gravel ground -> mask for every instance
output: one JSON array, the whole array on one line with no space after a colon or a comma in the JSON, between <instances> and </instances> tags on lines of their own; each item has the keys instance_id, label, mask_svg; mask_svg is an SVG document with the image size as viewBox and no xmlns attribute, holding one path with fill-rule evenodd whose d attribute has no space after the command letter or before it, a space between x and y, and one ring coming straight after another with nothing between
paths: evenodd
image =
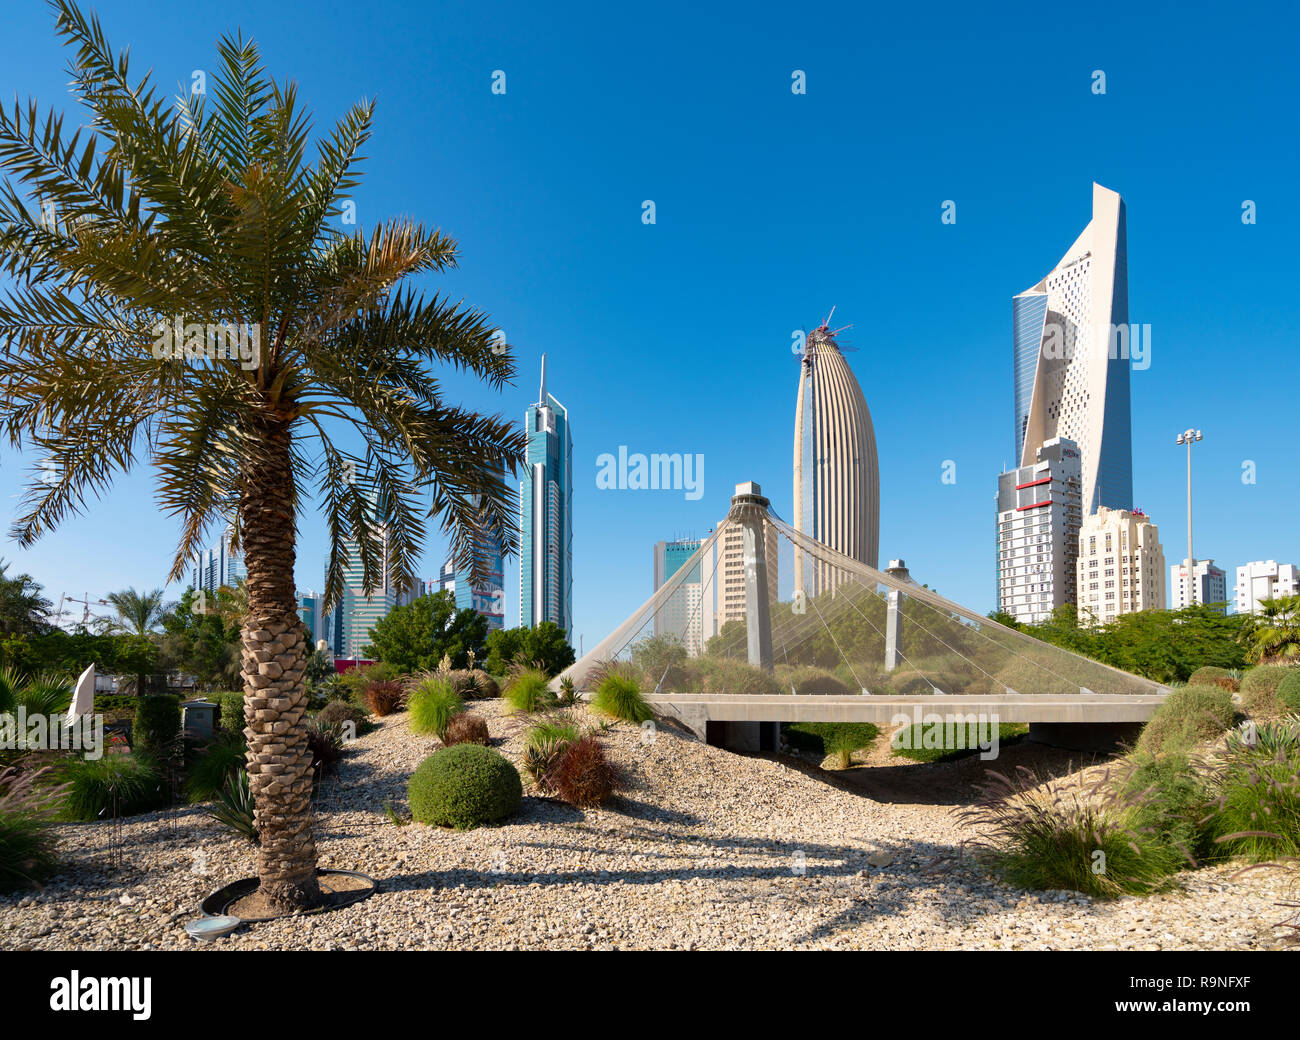
<instances>
[{"instance_id":1,"label":"gravel ground","mask_svg":"<svg viewBox=\"0 0 1300 1040\"><path fill-rule=\"evenodd\" d=\"M629 781L628 789L601 811L579 811L526 790L522 811L504 825L461 833L389 821L386 802L404 815L406 778L437 742L410 734L405 715L397 715L355 741L320 800L317 833L323 866L363 871L381 881L378 893L350 909L249 927L209 945L192 942L181 928L206 893L253 872L253 849L191 806L122 821L59 827L65 869L41 891L0 897L0 949L448 949L485 948L1212 949L1281 948L1285 880L1279 872L1220 867L1186 873L1181 892L1105 903L1063 892L1025 894L986 876L962 849L972 836L950 804L882 803L775 760L732 755L662 726L649 741L640 729L620 722L600 738ZM525 722L505 715L500 701L474 702L503 753L518 761Z\"/></svg>"}]
</instances>

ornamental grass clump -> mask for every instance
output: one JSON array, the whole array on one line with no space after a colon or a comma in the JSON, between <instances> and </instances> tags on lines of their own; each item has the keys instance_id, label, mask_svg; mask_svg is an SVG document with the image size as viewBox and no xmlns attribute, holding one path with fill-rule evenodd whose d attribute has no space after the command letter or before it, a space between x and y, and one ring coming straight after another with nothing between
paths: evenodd
<instances>
[{"instance_id":1,"label":"ornamental grass clump","mask_svg":"<svg viewBox=\"0 0 1300 1040\"><path fill-rule=\"evenodd\" d=\"M1258 725L1253 733L1234 733L1227 742L1227 751L1209 783L1213 804L1212 827L1215 841L1228 855L1240 855L1254 862L1300 855L1300 721L1284 720Z\"/></svg>"},{"instance_id":2,"label":"ornamental grass clump","mask_svg":"<svg viewBox=\"0 0 1300 1040\"><path fill-rule=\"evenodd\" d=\"M422 681L409 696L407 704L411 731L417 734L436 736L444 741L448 726L452 719L465 710L464 702L452 683L446 678L434 676Z\"/></svg>"},{"instance_id":3,"label":"ornamental grass clump","mask_svg":"<svg viewBox=\"0 0 1300 1040\"><path fill-rule=\"evenodd\" d=\"M138 753L128 754L106 754L98 759L70 758L62 766L62 778L68 786L61 814L67 819L81 821L108 819L150 811L168 803L168 794L162 772L152 759Z\"/></svg>"},{"instance_id":4,"label":"ornamental grass clump","mask_svg":"<svg viewBox=\"0 0 1300 1040\"><path fill-rule=\"evenodd\" d=\"M364 696L366 705L376 716L383 717L390 715L401 709L404 699L404 692L400 683L392 680L383 680L369 683L365 688Z\"/></svg>"},{"instance_id":5,"label":"ornamental grass clump","mask_svg":"<svg viewBox=\"0 0 1300 1040\"><path fill-rule=\"evenodd\" d=\"M1152 892L1172 886L1171 874L1189 863L1174 845L1145 827L1138 829L1137 805L1106 790L1110 779L1090 786L1046 784L1031 770L1020 766L1012 778L989 770L983 800L963 813L964 820L986 831L977 846L979 857L1011 884L1027 889L1076 891L1101 899Z\"/></svg>"},{"instance_id":6,"label":"ornamental grass clump","mask_svg":"<svg viewBox=\"0 0 1300 1040\"><path fill-rule=\"evenodd\" d=\"M610 672L599 684L591 701L592 708L598 712L612 717L639 724L653 718L653 712L645 700L635 679L616 672Z\"/></svg>"},{"instance_id":7,"label":"ornamental grass clump","mask_svg":"<svg viewBox=\"0 0 1300 1040\"><path fill-rule=\"evenodd\" d=\"M539 789L550 792L550 775L559 759L569 746L582 738L576 725L565 722L544 721L533 725L526 733L523 759L525 769Z\"/></svg>"},{"instance_id":8,"label":"ornamental grass clump","mask_svg":"<svg viewBox=\"0 0 1300 1040\"><path fill-rule=\"evenodd\" d=\"M556 705L557 699L549 687L549 678L544 671L537 669L524 669L513 677L505 689L503 696L510 705L514 712L530 714L550 709Z\"/></svg>"},{"instance_id":9,"label":"ornamental grass clump","mask_svg":"<svg viewBox=\"0 0 1300 1040\"><path fill-rule=\"evenodd\" d=\"M51 828L67 790L65 786L50 784L51 768L31 769L12 766L0 771L0 893L37 885L57 870L56 839Z\"/></svg>"},{"instance_id":10,"label":"ornamental grass clump","mask_svg":"<svg viewBox=\"0 0 1300 1040\"><path fill-rule=\"evenodd\" d=\"M608 761L603 748L593 735L589 734L569 743L559 756L547 777L548 786L564 801L580 808L596 807L609 799L615 792L619 784L618 773Z\"/></svg>"},{"instance_id":11,"label":"ornamental grass clump","mask_svg":"<svg viewBox=\"0 0 1300 1040\"><path fill-rule=\"evenodd\" d=\"M487 746L490 739L487 723L482 717L465 712L454 716L449 722L445 733L441 738L444 745L450 747L458 744L471 743Z\"/></svg>"},{"instance_id":12,"label":"ornamental grass clump","mask_svg":"<svg viewBox=\"0 0 1300 1040\"><path fill-rule=\"evenodd\" d=\"M408 785L408 796L412 818L421 823L465 829L499 821L517 812L522 800L522 782L514 765L497 751L479 745L466 743L442 749L423 761L412 776Z\"/></svg>"}]
</instances>

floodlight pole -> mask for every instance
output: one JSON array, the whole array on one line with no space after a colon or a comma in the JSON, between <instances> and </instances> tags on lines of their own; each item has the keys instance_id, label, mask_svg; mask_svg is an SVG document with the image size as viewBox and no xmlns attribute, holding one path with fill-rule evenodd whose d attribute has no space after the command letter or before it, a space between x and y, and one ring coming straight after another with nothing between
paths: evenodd
<instances>
[{"instance_id":1,"label":"floodlight pole","mask_svg":"<svg viewBox=\"0 0 1300 1040\"><path fill-rule=\"evenodd\" d=\"M1187 537L1188 541L1186 571L1186 593L1185 606L1189 607L1194 604L1194 569L1192 511L1192 478L1191 445L1203 439L1201 430L1190 428L1177 437L1176 445L1186 445L1187 453Z\"/></svg>"}]
</instances>

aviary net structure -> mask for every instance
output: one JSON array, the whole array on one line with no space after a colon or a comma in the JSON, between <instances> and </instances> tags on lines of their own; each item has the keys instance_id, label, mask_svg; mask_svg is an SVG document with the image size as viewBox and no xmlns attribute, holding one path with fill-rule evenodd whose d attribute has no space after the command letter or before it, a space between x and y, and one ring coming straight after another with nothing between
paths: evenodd
<instances>
[{"instance_id":1,"label":"aviary net structure","mask_svg":"<svg viewBox=\"0 0 1300 1040\"><path fill-rule=\"evenodd\" d=\"M777 518L760 495L737 496L726 519L635 613L565 672L580 690L591 690L611 667L634 674L648 695L806 695L1041 697L1158 696L1169 692L1165 686L1083 657L1008 628L967 609L912 580L903 569L884 572L830 550ZM798 572L809 588L793 587Z\"/></svg>"}]
</instances>

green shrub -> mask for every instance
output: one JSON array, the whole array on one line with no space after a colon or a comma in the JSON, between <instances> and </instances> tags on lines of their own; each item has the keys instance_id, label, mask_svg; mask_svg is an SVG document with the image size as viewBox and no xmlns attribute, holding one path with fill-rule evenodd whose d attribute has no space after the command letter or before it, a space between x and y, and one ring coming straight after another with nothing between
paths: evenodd
<instances>
[{"instance_id":1,"label":"green shrub","mask_svg":"<svg viewBox=\"0 0 1300 1040\"><path fill-rule=\"evenodd\" d=\"M823 755L829 754L831 745L852 744L852 751L868 747L875 741L880 732L878 727L871 723L834 723L800 722L782 724L782 734L789 745L793 748Z\"/></svg>"},{"instance_id":2,"label":"green shrub","mask_svg":"<svg viewBox=\"0 0 1300 1040\"><path fill-rule=\"evenodd\" d=\"M692 659L682 664L680 682L665 681L663 689L667 691L751 695L777 695L788 692L788 687L783 689L772 674L737 659L706 656Z\"/></svg>"},{"instance_id":3,"label":"green shrub","mask_svg":"<svg viewBox=\"0 0 1300 1040\"><path fill-rule=\"evenodd\" d=\"M1277 700L1277 693L1282 680L1293 670L1287 666L1277 665L1261 665L1247 670L1241 681L1240 690L1243 706L1253 715L1264 715L1276 713L1280 707Z\"/></svg>"},{"instance_id":4,"label":"green shrub","mask_svg":"<svg viewBox=\"0 0 1300 1040\"><path fill-rule=\"evenodd\" d=\"M159 758L167 758L171 753L172 747L181 730L181 713L179 699L173 695L157 694L141 696L138 701L132 736L132 745L136 751Z\"/></svg>"},{"instance_id":5,"label":"green shrub","mask_svg":"<svg viewBox=\"0 0 1300 1040\"><path fill-rule=\"evenodd\" d=\"M1300 855L1300 727L1288 721L1258 725L1253 745L1240 738L1228 741L1228 753L1211 780L1211 793L1217 800L1212 823L1215 840L1228 854L1241 855L1255 862Z\"/></svg>"},{"instance_id":6,"label":"green shrub","mask_svg":"<svg viewBox=\"0 0 1300 1040\"><path fill-rule=\"evenodd\" d=\"M232 734L241 734L246 726L245 711L245 696L243 691L225 691L215 695L215 699L220 707L219 725L222 730Z\"/></svg>"},{"instance_id":7,"label":"green shrub","mask_svg":"<svg viewBox=\"0 0 1300 1040\"><path fill-rule=\"evenodd\" d=\"M554 707L558 701L549 687L549 678L543 670L529 669L521 672L513 678L505 690L503 696L515 712L526 713L533 713Z\"/></svg>"},{"instance_id":8,"label":"green shrub","mask_svg":"<svg viewBox=\"0 0 1300 1040\"><path fill-rule=\"evenodd\" d=\"M11 767L0 771L0 894L38 884L57 869L56 840L50 828L60 802L66 793L63 787L52 787L46 782L50 773L49 768L29 771Z\"/></svg>"},{"instance_id":9,"label":"green shrub","mask_svg":"<svg viewBox=\"0 0 1300 1040\"><path fill-rule=\"evenodd\" d=\"M452 718L464 710L465 705L461 697L448 679L440 678L430 678L423 681L409 696L407 705L411 731L417 734L432 734L442 739Z\"/></svg>"},{"instance_id":10,"label":"green shrub","mask_svg":"<svg viewBox=\"0 0 1300 1040\"><path fill-rule=\"evenodd\" d=\"M189 767L185 787L186 798L192 802L207 801L216 795L226 784L230 777L245 767L247 748L243 733L235 734L223 730L208 746Z\"/></svg>"},{"instance_id":11,"label":"green shrub","mask_svg":"<svg viewBox=\"0 0 1300 1040\"><path fill-rule=\"evenodd\" d=\"M1235 692L1239 687L1239 680L1235 678L1230 670L1222 667L1206 665L1198 668L1192 672L1187 681L1188 685L1218 686Z\"/></svg>"},{"instance_id":12,"label":"green shrub","mask_svg":"<svg viewBox=\"0 0 1300 1040\"><path fill-rule=\"evenodd\" d=\"M1198 744L1214 739L1232 726L1236 713L1231 693L1221 688L1212 686L1186 686L1173 689L1142 730L1137 743L1139 750L1155 755L1186 751Z\"/></svg>"},{"instance_id":13,"label":"green shrub","mask_svg":"<svg viewBox=\"0 0 1300 1040\"><path fill-rule=\"evenodd\" d=\"M901 727L891 738L892 755L920 762L932 762L968 754L992 744L992 722L936 722ZM999 723L997 739L1000 744L1021 736L1028 732L1028 725L1021 723Z\"/></svg>"},{"instance_id":14,"label":"green shrub","mask_svg":"<svg viewBox=\"0 0 1300 1040\"><path fill-rule=\"evenodd\" d=\"M831 672L811 666L778 666L775 671L775 677L784 692L789 692L792 686L796 694L841 695L857 694L857 690Z\"/></svg>"},{"instance_id":15,"label":"green shrub","mask_svg":"<svg viewBox=\"0 0 1300 1040\"><path fill-rule=\"evenodd\" d=\"M1179 850L1149 829L1137 829L1135 809L1115 797L1098 798L1093 791L1077 787L1042 786L1040 778L1025 770L1012 779L989 771L992 781L986 786L987 799L962 814L966 821L986 828L980 855L1011 884L1024 888L1078 891L1102 899L1153 892L1171 886L1170 876L1187 863Z\"/></svg>"},{"instance_id":16,"label":"green shrub","mask_svg":"<svg viewBox=\"0 0 1300 1040\"><path fill-rule=\"evenodd\" d=\"M466 743L443 749L423 761L409 780L408 795L412 817L422 823L466 829L501 820L518 810L522 799L522 782L514 765L496 751L479 745Z\"/></svg>"},{"instance_id":17,"label":"green shrub","mask_svg":"<svg viewBox=\"0 0 1300 1040\"><path fill-rule=\"evenodd\" d=\"M1123 798L1134 809L1133 826L1138 831L1148 830L1162 841L1182 851L1190 867L1211 857L1216 851L1210 829L1211 799L1202 766L1185 753L1175 752L1159 756L1138 751L1129 760L1129 772L1119 780L1119 789Z\"/></svg>"},{"instance_id":18,"label":"green shrub","mask_svg":"<svg viewBox=\"0 0 1300 1040\"><path fill-rule=\"evenodd\" d=\"M128 754L107 754L97 760L72 758L63 763L61 779L68 784L61 815L70 820L91 821L148 812L167 804L168 798L161 772L151 759L138 753Z\"/></svg>"},{"instance_id":19,"label":"green shrub","mask_svg":"<svg viewBox=\"0 0 1300 1040\"><path fill-rule=\"evenodd\" d=\"M1278 685L1275 696L1277 701L1286 712L1293 714L1300 714L1300 668L1290 668Z\"/></svg>"},{"instance_id":20,"label":"green shrub","mask_svg":"<svg viewBox=\"0 0 1300 1040\"><path fill-rule=\"evenodd\" d=\"M208 816L256 844L259 840L254 813L255 807L248 776L244 770L239 770L218 793L214 803L204 810Z\"/></svg>"},{"instance_id":21,"label":"green shrub","mask_svg":"<svg viewBox=\"0 0 1300 1040\"><path fill-rule=\"evenodd\" d=\"M612 717L639 724L653 718L653 712L645 700L636 681L626 676L616 673L610 673L602 680L591 700L591 707L598 712Z\"/></svg>"},{"instance_id":22,"label":"green shrub","mask_svg":"<svg viewBox=\"0 0 1300 1040\"><path fill-rule=\"evenodd\" d=\"M315 718L321 725L341 725L350 722L358 734L367 723L368 715L366 711L347 701L337 700L328 703L316 714Z\"/></svg>"}]
</instances>

